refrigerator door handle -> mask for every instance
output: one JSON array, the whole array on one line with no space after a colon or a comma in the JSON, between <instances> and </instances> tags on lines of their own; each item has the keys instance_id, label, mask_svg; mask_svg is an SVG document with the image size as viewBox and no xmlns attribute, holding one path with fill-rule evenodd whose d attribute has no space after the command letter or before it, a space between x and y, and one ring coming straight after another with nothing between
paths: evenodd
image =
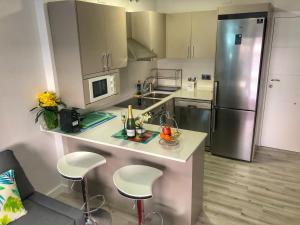
<instances>
[{"instance_id":1,"label":"refrigerator door handle","mask_svg":"<svg viewBox=\"0 0 300 225\"><path fill-rule=\"evenodd\" d=\"M214 133L216 129L216 108L213 108L212 113L212 133Z\"/></svg>"},{"instance_id":2,"label":"refrigerator door handle","mask_svg":"<svg viewBox=\"0 0 300 225\"><path fill-rule=\"evenodd\" d=\"M220 82L216 81L214 82L214 86L213 101L213 105L216 106L217 104L217 95L219 83Z\"/></svg>"}]
</instances>

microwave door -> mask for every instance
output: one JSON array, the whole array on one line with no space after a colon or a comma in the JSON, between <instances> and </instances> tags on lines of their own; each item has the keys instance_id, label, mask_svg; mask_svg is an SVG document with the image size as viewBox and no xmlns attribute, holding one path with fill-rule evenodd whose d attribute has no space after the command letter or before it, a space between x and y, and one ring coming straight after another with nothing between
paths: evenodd
<instances>
[{"instance_id":1,"label":"microwave door","mask_svg":"<svg viewBox=\"0 0 300 225\"><path fill-rule=\"evenodd\" d=\"M93 102L95 102L108 96L109 95L108 88L107 79L101 79L97 78L99 79L90 79L89 82L90 100L91 104Z\"/></svg>"}]
</instances>

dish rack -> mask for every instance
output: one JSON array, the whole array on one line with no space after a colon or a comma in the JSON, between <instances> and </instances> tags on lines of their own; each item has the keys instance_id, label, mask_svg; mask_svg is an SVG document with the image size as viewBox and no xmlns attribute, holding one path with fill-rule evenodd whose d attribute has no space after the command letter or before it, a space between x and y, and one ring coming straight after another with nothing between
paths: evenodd
<instances>
[{"instance_id":1,"label":"dish rack","mask_svg":"<svg viewBox=\"0 0 300 225\"><path fill-rule=\"evenodd\" d=\"M155 80L154 85L154 90L167 91L175 91L181 88L182 86L182 69L161 69L155 68L151 70L151 78L152 76Z\"/></svg>"}]
</instances>

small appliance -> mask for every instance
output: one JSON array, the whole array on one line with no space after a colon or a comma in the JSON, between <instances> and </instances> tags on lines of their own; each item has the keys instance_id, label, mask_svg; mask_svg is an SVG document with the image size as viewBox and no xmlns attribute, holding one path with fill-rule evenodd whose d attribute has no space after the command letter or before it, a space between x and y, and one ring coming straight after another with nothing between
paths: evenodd
<instances>
[{"instance_id":1,"label":"small appliance","mask_svg":"<svg viewBox=\"0 0 300 225\"><path fill-rule=\"evenodd\" d=\"M95 74L95 76L84 79L85 94L85 98L86 98L88 104L91 103L98 101L111 96L117 94L117 87L116 76L118 76L118 73L112 73L104 75L99 74Z\"/></svg>"},{"instance_id":2,"label":"small appliance","mask_svg":"<svg viewBox=\"0 0 300 225\"><path fill-rule=\"evenodd\" d=\"M62 109L59 114L60 116L60 124L61 130L67 133L75 133L80 131L80 114L75 110L77 109Z\"/></svg>"}]
</instances>

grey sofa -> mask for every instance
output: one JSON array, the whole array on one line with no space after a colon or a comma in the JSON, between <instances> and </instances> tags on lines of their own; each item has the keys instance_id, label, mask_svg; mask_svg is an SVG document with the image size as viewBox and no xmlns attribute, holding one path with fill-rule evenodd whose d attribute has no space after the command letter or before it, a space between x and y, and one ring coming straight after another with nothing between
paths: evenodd
<instances>
[{"instance_id":1,"label":"grey sofa","mask_svg":"<svg viewBox=\"0 0 300 225\"><path fill-rule=\"evenodd\" d=\"M15 175L18 188L25 208L28 212L26 215L11 223L11 225L85 225L83 213L78 209L69 206L47 196L35 191L33 187L27 178L21 166L16 158L14 154L11 150L7 150L0 152L0 174L10 169L15 170Z\"/></svg>"}]
</instances>

